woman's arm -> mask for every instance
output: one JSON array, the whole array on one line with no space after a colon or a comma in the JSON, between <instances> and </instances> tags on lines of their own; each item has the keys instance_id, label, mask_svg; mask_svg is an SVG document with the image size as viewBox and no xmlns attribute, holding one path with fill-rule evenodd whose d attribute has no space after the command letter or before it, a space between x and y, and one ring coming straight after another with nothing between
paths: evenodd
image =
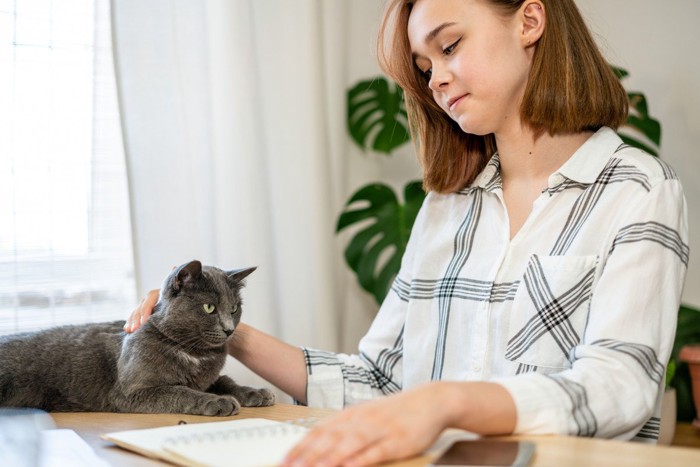
<instances>
[{"instance_id":1,"label":"woman's arm","mask_svg":"<svg viewBox=\"0 0 700 467\"><path fill-rule=\"evenodd\" d=\"M240 323L228 342L228 350L231 355L254 372L303 404L306 404L306 392L307 378L306 365L302 349L291 345L244 323Z\"/></svg>"},{"instance_id":2,"label":"woman's arm","mask_svg":"<svg viewBox=\"0 0 700 467\"><path fill-rule=\"evenodd\" d=\"M433 382L392 396L350 407L315 428L304 440L289 453L283 465L373 465L384 461L405 458L421 453L430 446L446 427L460 428L483 434L510 434L516 425L516 410L514 402L506 389L496 383L480 382Z\"/></svg>"}]
</instances>

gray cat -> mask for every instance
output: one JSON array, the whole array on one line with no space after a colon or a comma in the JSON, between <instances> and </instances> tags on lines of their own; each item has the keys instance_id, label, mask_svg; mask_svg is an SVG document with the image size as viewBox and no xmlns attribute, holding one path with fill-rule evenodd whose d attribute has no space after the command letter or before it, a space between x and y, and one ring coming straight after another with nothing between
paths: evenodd
<instances>
[{"instance_id":1,"label":"gray cat","mask_svg":"<svg viewBox=\"0 0 700 467\"><path fill-rule=\"evenodd\" d=\"M227 355L226 341L240 321L242 280L256 268L225 271L193 261L176 268L165 280L151 318L133 334L123 332L124 321L59 327L34 333L24 333L0 337L0 406L31 407L51 411L96 411L152 413L180 413L215 416L235 415L242 406L266 406L274 404L274 394L269 390L240 386L227 376L219 375Z\"/></svg>"}]
</instances>

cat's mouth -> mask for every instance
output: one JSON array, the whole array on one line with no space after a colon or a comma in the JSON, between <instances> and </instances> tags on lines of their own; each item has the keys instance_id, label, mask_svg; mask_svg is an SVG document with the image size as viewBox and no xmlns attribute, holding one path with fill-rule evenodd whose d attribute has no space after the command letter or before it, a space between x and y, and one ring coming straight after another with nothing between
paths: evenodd
<instances>
[{"instance_id":1,"label":"cat's mouth","mask_svg":"<svg viewBox=\"0 0 700 467\"><path fill-rule=\"evenodd\" d=\"M228 336L225 332L221 331L212 331L211 330L203 332L203 340L212 347L218 347L225 344L228 338Z\"/></svg>"}]
</instances>

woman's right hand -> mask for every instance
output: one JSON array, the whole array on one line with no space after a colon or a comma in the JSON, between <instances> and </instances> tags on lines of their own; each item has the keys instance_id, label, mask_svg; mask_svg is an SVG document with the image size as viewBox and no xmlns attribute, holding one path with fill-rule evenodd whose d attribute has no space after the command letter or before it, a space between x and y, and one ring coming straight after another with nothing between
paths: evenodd
<instances>
[{"instance_id":1,"label":"woman's right hand","mask_svg":"<svg viewBox=\"0 0 700 467\"><path fill-rule=\"evenodd\" d=\"M124 326L124 332L131 333L135 331L143 325L149 318L152 313L154 307L158 301L159 297L159 289L154 289L149 291L136 308L131 313Z\"/></svg>"}]
</instances>

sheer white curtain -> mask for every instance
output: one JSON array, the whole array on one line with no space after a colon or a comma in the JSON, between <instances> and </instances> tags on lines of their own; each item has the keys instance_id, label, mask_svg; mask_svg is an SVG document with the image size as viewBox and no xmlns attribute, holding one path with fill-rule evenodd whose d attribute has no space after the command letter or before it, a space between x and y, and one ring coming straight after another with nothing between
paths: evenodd
<instances>
[{"instance_id":1,"label":"sheer white curtain","mask_svg":"<svg viewBox=\"0 0 700 467\"><path fill-rule=\"evenodd\" d=\"M0 1L0 334L35 330L57 325L121 319L135 303L135 296L126 180L111 50L109 0L87 0L71 2L53 2L49 0Z\"/></svg>"},{"instance_id":2,"label":"sheer white curtain","mask_svg":"<svg viewBox=\"0 0 700 467\"><path fill-rule=\"evenodd\" d=\"M343 58L337 51L343 49L345 2L237 0L192 1L188 0L112 0L115 53L131 190L134 237L140 293L156 287L173 266L194 258L226 268L256 265L260 268L248 279L244 320L293 344L336 350L339 342L339 318L345 301L340 278L346 274L333 226L347 190L342 160L345 146Z\"/></svg>"}]
</instances>

